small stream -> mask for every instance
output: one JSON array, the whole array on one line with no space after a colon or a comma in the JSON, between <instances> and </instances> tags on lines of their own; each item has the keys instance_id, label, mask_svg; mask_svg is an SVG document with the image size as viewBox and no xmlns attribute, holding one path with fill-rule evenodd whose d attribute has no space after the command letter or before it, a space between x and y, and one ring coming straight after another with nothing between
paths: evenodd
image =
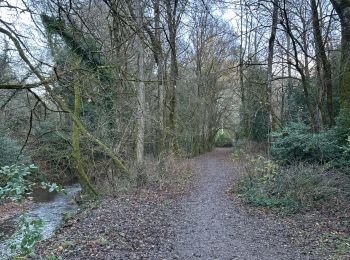
<instances>
[{"instance_id":1,"label":"small stream","mask_svg":"<svg viewBox=\"0 0 350 260\"><path fill-rule=\"evenodd\" d=\"M64 214L78 209L78 205L72 201L73 197L81 190L80 184L76 184L65 187L67 194L57 193L50 193L45 190L37 190L33 192L34 202L34 206L26 212L29 218L37 219L40 218L43 222L43 239L49 238L62 221ZM20 218L16 217L17 218L10 219L1 224L0 229L0 259L11 259L11 254L10 245L21 238L16 237L16 227Z\"/></svg>"}]
</instances>

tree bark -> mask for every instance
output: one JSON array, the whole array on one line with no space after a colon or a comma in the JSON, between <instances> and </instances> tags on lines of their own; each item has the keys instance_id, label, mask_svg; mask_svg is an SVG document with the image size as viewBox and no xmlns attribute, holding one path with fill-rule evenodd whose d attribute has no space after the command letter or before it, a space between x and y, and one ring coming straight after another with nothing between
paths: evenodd
<instances>
[{"instance_id":1,"label":"tree bark","mask_svg":"<svg viewBox=\"0 0 350 260\"><path fill-rule=\"evenodd\" d=\"M350 111L350 0L331 0L332 3L340 19L342 33L341 48L342 55L341 59L340 78L340 87L339 85L340 93L340 108Z\"/></svg>"},{"instance_id":2,"label":"tree bark","mask_svg":"<svg viewBox=\"0 0 350 260\"><path fill-rule=\"evenodd\" d=\"M239 72L239 81L240 89L241 107L241 111L242 119L241 119L243 127L243 132L244 136L248 138L250 131L248 123L247 113L246 102L246 92L244 84L244 69L243 65L244 61L245 49L243 41L243 37L244 33L243 28L243 2L244 1L240 0L240 12L241 10L240 19L240 51Z\"/></svg>"},{"instance_id":3,"label":"tree bark","mask_svg":"<svg viewBox=\"0 0 350 260\"><path fill-rule=\"evenodd\" d=\"M158 109L159 116L158 114L159 125L157 145L157 153L160 154L164 148L164 116L165 98L164 79L165 75L164 74L164 57L162 47L162 39L161 35L162 29L160 25L160 0L154 0L154 22L155 32L154 30L155 40L154 47L155 59L157 67L158 92L158 103L159 111Z\"/></svg>"},{"instance_id":4,"label":"tree bark","mask_svg":"<svg viewBox=\"0 0 350 260\"><path fill-rule=\"evenodd\" d=\"M144 72L144 59L145 57L143 43L143 38L141 33L136 35L137 62L139 83L137 90L137 98L138 102L137 107L137 133L136 156L137 162L140 166L144 164L144 146L145 124L145 85L144 81L145 77ZM140 1L136 1L136 5L135 6L138 29L141 29L143 26L143 9Z\"/></svg>"},{"instance_id":5,"label":"tree bark","mask_svg":"<svg viewBox=\"0 0 350 260\"><path fill-rule=\"evenodd\" d=\"M169 93L169 120L170 140L170 144L174 152L177 153L178 151L178 147L176 135L176 88L178 76L177 50L176 38L177 36L177 14L178 0L170 1L172 0L166 0L166 4L167 22L169 34L170 56L170 70ZM172 2L174 2L172 6Z\"/></svg>"},{"instance_id":6,"label":"tree bark","mask_svg":"<svg viewBox=\"0 0 350 260\"><path fill-rule=\"evenodd\" d=\"M268 120L268 154L270 157L270 133L274 127L274 124L272 114L273 107L272 104L272 88L273 68L273 64L274 48L276 36L278 20L279 0L274 0L273 5L271 33L269 41L268 52L268 61L267 80L266 103L268 107L267 109L269 117Z\"/></svg>"},{"instance_id":7,"label":"tree bark","mask_svg":"<svg viewBox=\"0 0 350 260\"><path fill-rule=\"evenodd\" d=\"M326 54L326 52L321 30L319 18L318 7L316 0L311 0L312 16L312 21L314 34L316 54L316 59L321 63L323 82L324 88L326 92L326 103L328 119L328 125L331 126L335 124L334 118L333 105L333 96L332 75L331 66Z\"/></svg>"},{"instance_id":8,"label":"tree bark","mask_svg":"<svg viewBox=\"0 0 350 260\"><path fill-rule=\"evenodd\" d=\"M90 195L97 196L97 192L91 183L85 171L80 149L80 143L81 135L79 127L76 122L72 121L72 156L75 162L75 168L77 176L85 192L89 193ZM75 79L74 86L74 114L76 118L80 118L81 95L81 91L80 86L79 79Z\"/></svg>"}]
</instances>

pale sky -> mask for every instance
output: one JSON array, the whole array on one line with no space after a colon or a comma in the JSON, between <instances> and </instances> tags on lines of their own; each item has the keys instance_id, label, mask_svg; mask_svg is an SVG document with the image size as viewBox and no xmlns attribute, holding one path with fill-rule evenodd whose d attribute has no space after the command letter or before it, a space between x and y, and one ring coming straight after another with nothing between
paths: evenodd
<instances>
[{"instance_id":1,"label":"pale sky","mask_svg":"<svg viewBox=\"0 0 350 260\"><path fill-rule=\"evenodd\" d=\"M4 21L13 24L15 28L20 28L20 34L22 39L25 43L30 49L32 54L40 60L47 62L51 62L47 58L51 56L48 54L48 50L46 40L43 36L38 30L32 20L30 13L25 11L21 11L17 9L5 8L6 2L11 5L18 7L24 10L26 9L23 4L22 0L0 0L0 18ZM223 13L223 18L228 21L232 23L233 28L237 28L236 17L233 8L231 8L224 11L219 9L220 14ZM16 68L14 68L19 74L24 69L20 69L21 65L16 65ZM0 48L3 47L3 41L0 41ZM1 39L4 36L0 36L0 40Z\"/></svg>"}]
</instances>

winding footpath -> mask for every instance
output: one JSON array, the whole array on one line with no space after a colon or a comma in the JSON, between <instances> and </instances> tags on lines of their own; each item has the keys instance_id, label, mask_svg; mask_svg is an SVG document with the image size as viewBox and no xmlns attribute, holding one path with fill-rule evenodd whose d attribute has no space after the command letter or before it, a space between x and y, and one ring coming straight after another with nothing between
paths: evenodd
<instances>
[{"instance_id":1,"label":"winding footpath","mask_svg":"<svg viewBox=\"0 0 350 260\"><path fill-rule=\"evenodd\" d=\"M288 229L276 220L261 214L251 214L228 195L227 191L235 180L239 177L239 170L230 159L230 149L216 149L215 151L198 157L194 159L194 170L195 174L192 188L189 194L183 197L179 203L182 214L181 221L175 228L176 238L175 250L179 259L275 259L320 259L311 252L303 252L299 249L292 246L292 236Z\"/></svg>"},{"instance_id":2,"label":"winding footpath","mask_svg":"<svg viewBox=\"0 0 350 260\"><path fill-rule=\"evenodd\" d=\"M112 260L139 259L164 260L178 259L189 260L193 259L214 260L245 259L249 260L260 259L269 259L273 260L286 259L324 259L311 250L297 247L293 240L294 231L284 225L277 219L242 206L236 198L227 192L232 185L239 177L241 170L239 165L232 162L229 149L217 149L212 152L192 159L193 178L188 191L179 196L167 198L158 193L127 195L116 198L105 198L98 207L68 222L58 233L49 239L42 242L37 246L37 252L42 259L53 254L64 259L84 260L89 259Z\"/></svg>"}]
</instances>

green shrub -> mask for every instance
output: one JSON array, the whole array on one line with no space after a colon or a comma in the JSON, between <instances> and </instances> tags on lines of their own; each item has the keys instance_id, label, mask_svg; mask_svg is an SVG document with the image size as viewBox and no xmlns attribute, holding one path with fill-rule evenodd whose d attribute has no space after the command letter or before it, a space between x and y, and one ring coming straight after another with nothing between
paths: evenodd
<instances>
[{"instance_id":1,"label":"green shrub","mask_svg":"<svg viewBox=\"0 0 350 260\"><path fill-rule=\"evenodd\" d=\"M0 199L4 199L9 198L18 201L22 199L22 197L30 192L32 187L34 184L31 179L33 173L37 172L37 167L33 165L25 166L13 165L11 166L7 166L1 167L0 172Z\"/></svg>"},{"instance_id":2,"label":"green shrub","mask_svg":"<svg viewBox=\"0 0 350 260\"><path fill-rule=\"evenodd\" d=\"M15 239L13 243L10 247L12 252L18 256L16 257L24 257L29 255L32 256L34 255L34 247L36 243L42 239L42 233L43 223L41 219L32 219L25 214L23 214L19 220L19 229L15 235L20 240L18 241Z\"/></svg>"},{"instance_id":3,"label":"green shrub","mask_svg":"<svg viewBox=\"0 0 350 260\"><path fill-rule=\"evenodd\" d=\"M25 196L31 194L33 188L37 183L41 179L40 186L42 189L46 189L50 192L65 192L63 188L55 183L50 183L42 180L37 173L38 173L38 168L33 164L28 166L22 165L17 165L5 166L0 168L0 200L10 199L16 201L20 201Z\"/></svg>"},{"instance_id":4,"label":"green shrub","mask_svg":"<svg viewBox=\"0 0 350 260\"><path fill-rule=\"evenodd\" d=\"M316 139L314 135L310 133L310 128L303 123L300 122L296 123L291 123L286 127L280 131L273 133L273 140L271 150L272 155L281 162L286 163L294 161L301 161L303 160L312 161L316 155L317 151L317 143Z\"/></svg>"},{"instance_id":5,"label":"green shrub","mask_svg":"<svg viewBox=\"0 0 350 260\"><path fill-rule=\"evenodd\" d=\"M219 133L218 133L215 139L215 146L218 147L232 147L232 139L228 133L226 132L221 132Z\"/></svg>"},{"instance_id":6,"label":"green shrub","mask_svg":"<svg viewBox=\"0 0 350 260\"><path fill-rule=\"evenodd\" d=\"M271 150L272 156L283 164L289 164L296 161L302 161L310 163L328 163L332 166L337 167L343 167L348 168L350 165L350 154L348 150L349 145L348 138L350 136L349 119L348 113L342 112L340 116L338 117L336 126L330 129L323 130L319 133L312 133L309 127L301 122L291 123L286 127L279 131L273 133L273 140Z\"/></svg>"}]
</instances>

